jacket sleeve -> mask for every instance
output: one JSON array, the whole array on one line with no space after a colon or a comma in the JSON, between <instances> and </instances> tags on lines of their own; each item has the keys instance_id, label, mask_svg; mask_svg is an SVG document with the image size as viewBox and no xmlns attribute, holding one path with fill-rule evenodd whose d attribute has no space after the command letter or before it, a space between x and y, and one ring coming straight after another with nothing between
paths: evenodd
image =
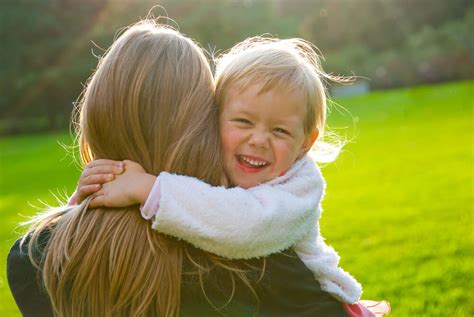
<instances>
[{"instance_id":1,"label":"jacket sleeve","mask_svg":"<svg viewBox=\"0 0 474 317\"><path fill-rule=\"evenodd\" d=\"M24 317L42 317L53 316L53 310L48 296L42 285L40 277L37 270L30 261L28 254L28 247L27 243L20 245L21 238L15 242L10 251L7 258L7 276L10 289L18 307ZM45 238L48 233L39 238Z\"/></svg>"},{"instance_id":2,"label":"jacket sleeve","mask_svg":"<svg viewBox=\"0 0 474 317\"><path fill-rule=\"evenodd\" d=\"M152 225L158 231L184 240L206 251L231 259L261 257L286 249L301 239L311 228L318 216L318 205L323 193L325 184L319 170L308 157L297 162L285 175L270 182L249 189L235 188L213 187L195 178L161 173L159 177L161 190L159 208Z\"/></svg>"},{"instance_id":3,"label":"jacket sleeve","mask_svg":"<svg viewBox=\"0 0 474 317\"><path fill-rule=\"evenodd\" d=\"M335 250L326 244L319 233L319 224L316 224L304 238L293 247L296 253L303 262L312 272L324 291L328 292L341 301L347 303L353 303L357 302L361 295L362 291L361 285L348 273L338 266L340 258Z\"/></svg>"}]
</instances>

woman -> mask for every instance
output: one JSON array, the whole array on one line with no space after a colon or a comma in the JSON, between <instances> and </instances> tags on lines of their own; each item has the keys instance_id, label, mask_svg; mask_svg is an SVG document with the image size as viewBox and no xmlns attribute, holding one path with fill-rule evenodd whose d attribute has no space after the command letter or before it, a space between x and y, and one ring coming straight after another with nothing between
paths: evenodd
<instances>
[{"instance_id":1,"label":"woman","mask_svg":"<svg viewBox=\"0 0 474 317\"><path fill-rule=\"evenodd\" d=\"M339 303L321 290L310 272L292 252L276 254L261 260L241 262L222 259L155 232L141 216L136 207L110 211L106 208L88 209L89 199L78 206L53 209L32 220L32 227L22 240L13 246L8 259L8 274L10 287L20 309L25 316L53 315L68 316L206 316L226 314L232 316L244 316L256 314L263 316L346 316ZM165 171L198 177L211 184L221 184L223 178L216 110L213 106L214 85L210 68L203 53L195 43L175 31L145 21L131 27L120 36L100 61L83 94L79 106L78 132L82 162L86 164L94 159L105 158L116 160L129 159L140 163L147 172L155 175ZM35 279L39 271L40 280Z\"/></svg>"}]
</instances>

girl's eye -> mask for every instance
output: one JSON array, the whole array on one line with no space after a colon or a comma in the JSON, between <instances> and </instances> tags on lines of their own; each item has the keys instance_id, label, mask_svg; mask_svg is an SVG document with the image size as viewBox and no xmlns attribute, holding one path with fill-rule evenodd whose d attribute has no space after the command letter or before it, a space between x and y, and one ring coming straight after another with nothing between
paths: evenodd
<instances>
[{"instance_id":1,"label":"girl's eye","mask_svg":"<svg viewBox=\"0 0 474 317\"><path fill-rule=\"evenodd\" d=\"M233 120L233 121L244 124L250 124L252 123L248 120L244 118L237 118Z\"/></svg>"},{"instance_id":2,"label":"girl's eye","mask_svg":"<svg viewBox=\"0 0 474 317\"><path fill-rule=\"evenodd\" d=\"M289 135L290 135L290 132L282 128L275 128L274 131L278 133Z\"/></svg>"}]
</instances>

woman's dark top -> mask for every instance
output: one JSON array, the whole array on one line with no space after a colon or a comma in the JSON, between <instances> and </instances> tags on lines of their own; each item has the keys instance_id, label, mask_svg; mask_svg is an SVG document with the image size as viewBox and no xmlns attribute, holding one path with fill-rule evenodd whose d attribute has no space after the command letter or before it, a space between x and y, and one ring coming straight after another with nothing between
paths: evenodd
<instances>
[{"instance_id":1,"label":"woman's dark top","mask_svg":"<svg viewBox=\"0 0 474 317\"><path fill-rule=\"evenodd\" d=\"M258 269L247 275L251 281L256 281L252 285L258 296L259 304L246 285L236 279L235 292L230 303L221 309L217 310L211 305L204 295L198 280L194 274L183 278L180 316L196 316L200 317L211 316L306 316L339 317L346 316L341 305L338 301L322 290L310 271L305 266L292 250L267 256L263 278L257 282L260 273ZM23 316L30 317L53 316L51 305L48 296L45 292L41 282L41 276L31 263L28 256L28 247L26 243L21 247L18 239L10 250L7 261L7 273L10 289ZM223 306L231 296L232 285L227 272L216 269L205 277L204 288L209 299L215 307ZM38 241L38 252L42 252L41 247L45 245L49 238L49 232L44 232ZM262 261L254 260L255 266L259 266Z\"/></svg>"}]
</instances>

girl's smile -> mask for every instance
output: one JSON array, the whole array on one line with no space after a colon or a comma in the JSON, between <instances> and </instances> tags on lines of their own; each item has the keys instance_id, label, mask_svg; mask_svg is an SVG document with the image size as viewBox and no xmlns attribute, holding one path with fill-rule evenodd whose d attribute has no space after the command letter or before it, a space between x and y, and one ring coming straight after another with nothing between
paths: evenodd
<instances>
[{"instance_id":1,"label":"girl's smile","mask_svg":"<svg viewBox=\"0 0 474 317\"><path fill-rule=\"evenodd\" d=\"M256 173L262 171L262 170L270 165L271 164L267 161L254 156L240 155L235 156L237 157L238 167L243 171L249 173Z\"/></svg>"}]
</instances>

